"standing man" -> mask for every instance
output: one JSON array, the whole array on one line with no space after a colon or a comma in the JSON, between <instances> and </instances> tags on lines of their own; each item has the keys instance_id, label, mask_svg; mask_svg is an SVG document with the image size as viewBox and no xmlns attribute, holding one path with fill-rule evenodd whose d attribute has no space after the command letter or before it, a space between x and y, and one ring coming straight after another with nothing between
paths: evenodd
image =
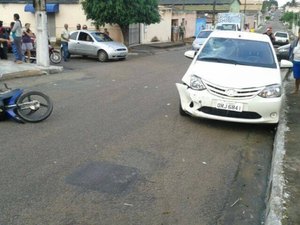
<instances>
[{"instance_id":1,"label":"standing man","mask_svg":"<svg viewBox=\"0 0 300 225\"><path fill-rule=\"evenodd\" d=\"M70 36L68 29L68 24L64 24L64 28L61 34L61 42L63 49L64 56L63 54L64 59L65 63L67 61L69 57L68 44Z\"/></svg>"},{"instance_id":2,"label":"standing man","mask_svg":"<svg viewBox=\"0 0 300 225\"><path fill-rule=\"evenodd\" d=\"M266 31L267 32L262 33L268 35L272 43L274 44L275 40L275 37L272 31L272 27L268 27Z\"/></svg>"},{"instance_id":3,"label":"standing man","mask_svg":"<svg viewBox=\"0 0 300 225\"><path fill-rule=\"evenodd\" d=\"M1 38L0 43L0 58L3 59L7 59L8 45L7 43L9 38L5 28L2 27L3 23L4 22L0 21L0 40ZM5 40L7 41L4 41Z\"/></svg>"},{"instance_id":4,"label":"standing man","mask_svg":"<svg viewBox=\"0 0 300 225\"><path fill-rule=\"evenodd\" d=\"M13 33L14 37L14 44L16 48L17 52L17 56L16 63L20 64L21 63L22 63L23 56L22 53L22 25L21 23L19 14L15 13L14 16L15 23L11 31Z\"/></svg>"},{"instance_id":5,"label":"standing man","mask_svg":"<svg viewBox=\"0 0 300 225\"><path fill-rule=\"evenodd\" d=\"M185 30L184 22L182 22L179 28L179 39L183 41L184 40Z\"/></svg>"}]
</instances>

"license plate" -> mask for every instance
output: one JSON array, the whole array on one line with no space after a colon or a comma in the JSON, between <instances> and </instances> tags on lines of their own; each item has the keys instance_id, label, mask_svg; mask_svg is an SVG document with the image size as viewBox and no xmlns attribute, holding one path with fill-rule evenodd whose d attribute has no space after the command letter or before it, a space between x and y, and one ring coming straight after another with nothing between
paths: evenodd
<instances>
[{"instance_id":1,"label":"license plate","mask_svg":"<svg viewBox=\"0 0 300 225\"><path fill-rule=\"evenodd\" d=\"M243 108L243 104L241 103L227 102L221 101L217 101L216 106L217 109L220 109L233 111L242 112Z\"/></svg>"}]
</instances>

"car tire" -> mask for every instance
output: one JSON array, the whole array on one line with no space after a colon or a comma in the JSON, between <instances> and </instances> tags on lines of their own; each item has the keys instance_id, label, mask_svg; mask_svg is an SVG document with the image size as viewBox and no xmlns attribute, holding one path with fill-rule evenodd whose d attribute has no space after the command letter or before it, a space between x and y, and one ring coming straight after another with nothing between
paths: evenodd
<instances>
[{"instance_id":1,"label":"car tire","mask_svg":"<svg viewBox=\"0 0 300 225\"><path fill-rule=\"evenodd\" d=\"M98 53L98 60L101 62L106 62L108 60L108 56L106 52L104 50L100 50Z\"/></svg>"}]
</instances>

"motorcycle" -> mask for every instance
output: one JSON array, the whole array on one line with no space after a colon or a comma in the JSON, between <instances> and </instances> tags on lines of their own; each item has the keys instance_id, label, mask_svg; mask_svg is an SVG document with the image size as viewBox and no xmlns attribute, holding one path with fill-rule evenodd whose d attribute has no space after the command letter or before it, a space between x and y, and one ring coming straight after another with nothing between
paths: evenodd
<instances>
[{"instance_id":1,"label":"motorcycle","mask_svg":"<svg viewBox=\"0 0 300 225\"><path fill-rule=\"evenodd\" d=\"M24 90L19 88L15 89L9 88L4 82L4 89L0 89L0 118L2 119L9 118L21 123L29 122L34 123L43 121L49 117L53 110L53 103L51 99L45 94L41 92L37 91L32 91L24 92Z\"/></svg>"},{"instance_id":2,"label":"motorcycle","mask_svg":"<svg viewBox=\"0 0 300 225\"><path fill-rule=\"evenodd\" d=\"M55 64L57 64L61 62L62 58L59 50L57 50L53 47L51 45L47 45L49 46L49 57L51 62ZM36 61L36 48L33 48L31 51L31 53L30 62L33 63ZM28 56L26 54L25 56L25 60L28 60Z\"/></svg>"}]
</instances>

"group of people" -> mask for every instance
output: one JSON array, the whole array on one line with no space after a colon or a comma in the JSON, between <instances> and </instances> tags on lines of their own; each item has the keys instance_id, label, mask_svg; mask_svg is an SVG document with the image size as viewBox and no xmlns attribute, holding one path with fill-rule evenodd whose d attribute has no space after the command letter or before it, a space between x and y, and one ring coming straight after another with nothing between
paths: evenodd
<instances>
[{"instance_id":1,"label":"group of people","mask_svg":"<svg viewBox=\"0 0 300 225\"><path fill-rule=\"evenodd\" d=\"M10 23L10 32L6 31L8 30L3 27L3 23L4 22L0 21L0 55L1 59L7 59L8 45L10 42L15 59L15 62L19 64L25 61L24 55L26 54L27 56L27 62L30 62L31 52L33 48L33 40L35 37L34 33L31 31L29 23L26 23L24 29L23 27L20 18L19 13L18 15L17 13L13 15L14 20L15 21Z\"/></svg>"}]
</instances>

